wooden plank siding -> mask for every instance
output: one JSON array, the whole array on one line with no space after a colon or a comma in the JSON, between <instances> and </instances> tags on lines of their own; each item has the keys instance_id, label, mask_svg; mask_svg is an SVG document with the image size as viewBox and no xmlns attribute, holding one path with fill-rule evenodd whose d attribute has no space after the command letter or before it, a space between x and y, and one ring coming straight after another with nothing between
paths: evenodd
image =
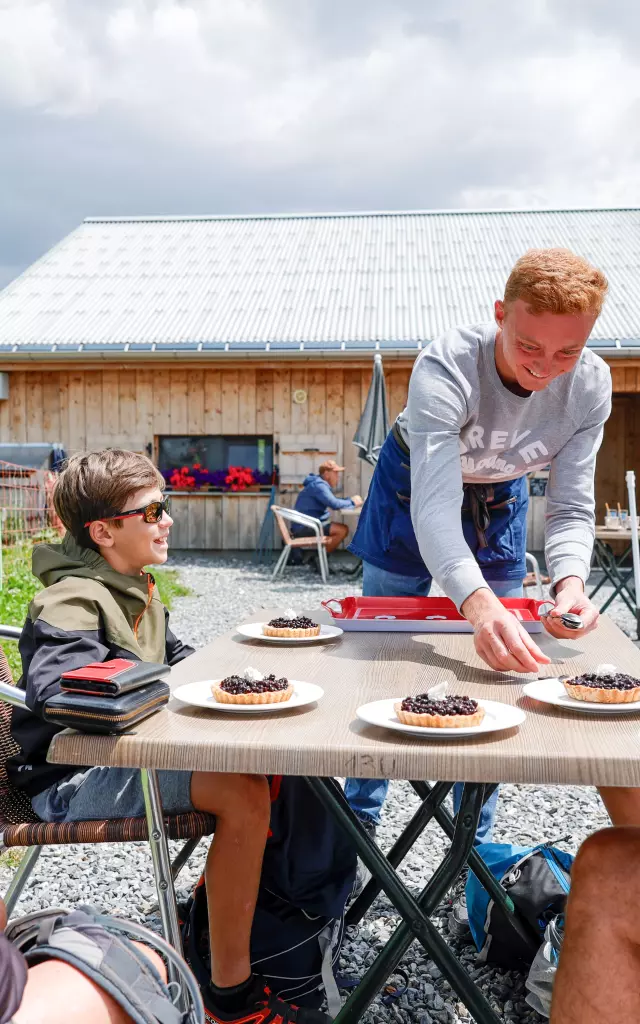
<instances>
[{"instance_id":1,"label":"wooden plank siding","mask_svg":"<svg viewBox=\"0 0 640 1024\"><path fill-rule=\"evenodd\" d=\"M344 494L366 494L372 470L358 456L352 440L366 397L371 375L371 362L357 364L310 360L304 363L234 362L232 366L158 362L101 367L59 363L52 366L15 364L5 367L10 374L9 399L0 403L0 440L4 442L61 442L68 452L117 444L142 452L162 434L336 434L339 460L345 465ZM597 466L596 489L599 519L606 501L626 503L624 471L634 467L640 479L640 366L629 360L611 363L615 399ZM189 499L179 516L174 536L176 546L215 548L255 545L266 502L262 496ZM403 363L389 361L385 368L390 418L394 419L405 403L411 367L409 360ZM292 495L283 495L282 504L292 504Z\"/></svg>"}]
</instances>

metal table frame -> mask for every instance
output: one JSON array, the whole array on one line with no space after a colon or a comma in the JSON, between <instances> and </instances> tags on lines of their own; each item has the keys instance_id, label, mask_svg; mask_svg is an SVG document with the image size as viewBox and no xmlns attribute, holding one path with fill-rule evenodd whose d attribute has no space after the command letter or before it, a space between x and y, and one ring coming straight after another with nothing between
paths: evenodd
<instances>
[{"instance_id":1,"label":"metal table frame","mask_svg":"<svg viewBox=\"0 0 640 1024\"><path fill-rule=\"evenodd\" d=\"M632 550L630 542L621 554L617 557L610 545L600 538L596 537L594 545L594 559L604 575L588 595L590 599L609 581L614 589L601 608L599 612L604 613L618 596L622 599L637 621L637 634L640 639L640 620L635 605L635 593L633 587L633 566L626 571L622 567L624 562Z\"/></svg>"},{"instance_id":2,"label":"metal table frame","mask_svg":"<svg viewBox=\"0 0 640 1024\"><path fill-rule=\"evenodd\" d=\"M382 853L346 801L342 789L335 779L306 777L306 781L321 802L346 832L372 876L365 888L349 909L345 922L348 927L359 923L381 891L385 893L402 918L402 922L345 1003L336 1018L337 1024L355 1024L383 987L414 940L418 940L479 1024L501 1024L500 1019L429 918L468 864L496 902L502 907L515 930L535 954L540 942L519 915L510 898L479 856L473 845L482 806L496 786L479 783L465 784L459 811L454 820L442 805L454 784L441 782L431 785L420 780L411 783L422 802L387 855ZM156 770L142 769L141 774L156 880L162 930L168 942L181 953L182 948L175 893ZM449 850L418 897L414 897L397 875L396 870L433 818L452 841Z\"/></svg>"}]
</instances>

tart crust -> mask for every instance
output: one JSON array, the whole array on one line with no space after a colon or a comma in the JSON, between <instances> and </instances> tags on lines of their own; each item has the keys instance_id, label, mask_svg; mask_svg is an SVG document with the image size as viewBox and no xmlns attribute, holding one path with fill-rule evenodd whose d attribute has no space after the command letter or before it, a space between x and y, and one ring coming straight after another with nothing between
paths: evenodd
<instances>
[{"instance_id":1,"label":"tart crust","mask_svg":"<svg viewBox=\"0 0 640 1024\"><path fill-rule=\"evenodd\" d=\"M481 707L474 713L470 715L437 715L423 714L402 710L402 702L394 703L394 709L400 722L407 725L426 727L445 728L470 727L480 725L485 715L485 710Z\"/></svg>"},{"instance_id":2,"label":"tart crust","mask_svg":"<svg viewBox=\"0 0 640 1024\"><path fill-rule=\"evenodd\" d=\"M294 691L293 685L289 684L287 688L283 690L278 690L237 694L232 694L221 688L219 684L212 685L212 693L216 701L220 703L237 704L247 705L250 704L269 704L287 701L290 699Z\"/></svg>"},{"instance_id":3,"label":"tart crust","mask_svg":"<svg viewBox=\"0 0 640 1024\"><path fill-rule=\"evenodd\" d=\"M562 678L562 682L569 696L580 701L608 704L623 704L640 701L640 685L631 689L605 688L593 687L575 683L569 678Z\"/></svg>"},{"instance_id":4,"label":"tart crust","mask_svg":"<svg viewBox=\"0 0 640 1024\"><path fill-rule=\"evenodd\" d=\"M314 637L320 635L320 625L316 625L308 628L299 628L273 627L265 623L262 627L263 634L268 636L288 638L297 638Z\"/></svg>"}]
</instances>

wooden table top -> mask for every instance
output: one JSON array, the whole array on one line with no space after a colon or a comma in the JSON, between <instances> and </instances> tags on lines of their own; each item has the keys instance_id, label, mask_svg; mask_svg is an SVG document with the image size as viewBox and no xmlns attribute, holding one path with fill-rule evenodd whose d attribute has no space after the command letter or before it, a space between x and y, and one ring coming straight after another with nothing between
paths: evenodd
<instances>
[{"instance_id":1,"label":"wooden table top","mask_svg":"<svg viewBox=\"0 0 640 1024\"><path fill-rule=\"evenodd\" d=\"M596 538L602 540L617 540L631 542L631 528L625 529L621 528L617 529L613 529L603 526L596 526L595 531Z\"/></svg>"},{"instance_id":2,"label":"wooden table top","mask_svg":"<svg viewBox=\"0 0 640 1024\"><path fill-rule=\"evenodd\" d=\"M243 638L232 632L215 640L173 669L169 678L172 688L187 682L225 676L250 666L322 685L326 695L318 703L287 712L243 717L191 707L173 699L168 707L119 738L64 731L54 738L48 758L56 763L323 776L557 784L590 784L640 786L640 714L600 716L554 708L523 696L522 683L533 677L501 675L489 669L476 657L471 634L346 633L338 641L298 647L273 645ZM453 691L520 705L528 715L521 728L481 738L431 740L367 725L356 719L356 707L372 700L421 692L445 678ZM581 640L560 642L543 632L534 638L554 661L540 673L546 677L574 674L595 668L598 663L609 662L640 678L640 653L611 620L604 615L597 630ZM254 622L273 617L273 608L251 617ZM315 620L331 621L326 613L314 613Z\"/></svg>"}]
</instances>

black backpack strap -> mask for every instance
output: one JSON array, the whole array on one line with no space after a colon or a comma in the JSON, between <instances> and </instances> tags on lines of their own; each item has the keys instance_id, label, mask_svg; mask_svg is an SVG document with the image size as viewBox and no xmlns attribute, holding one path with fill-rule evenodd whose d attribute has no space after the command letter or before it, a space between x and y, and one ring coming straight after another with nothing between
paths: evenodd
<instances>
[{"instance_id":1,"label":"black backpack strap","mask_svg":"<svg viewBox=\"0 0 640 1024\"><path fill-rule=\"evenodd\" d=\"M196 1015L187 1017L175 1004L168 988L153 965L123 932L131 930L137 937L142 930L143 938L166 955L167 945L147 930L84 910L70 912L59 909L49 909L28 915L11 923L5 934L23 954L27 962L31 966L49 959L59 959L74 966L110 995L137 1024L182 1024L187 1020L195 1022L203 1019L194 1007ZM180 961L183 974L187 969ZM179 959L174 955L174 965Z\"/></svg>"}]
</instances>

